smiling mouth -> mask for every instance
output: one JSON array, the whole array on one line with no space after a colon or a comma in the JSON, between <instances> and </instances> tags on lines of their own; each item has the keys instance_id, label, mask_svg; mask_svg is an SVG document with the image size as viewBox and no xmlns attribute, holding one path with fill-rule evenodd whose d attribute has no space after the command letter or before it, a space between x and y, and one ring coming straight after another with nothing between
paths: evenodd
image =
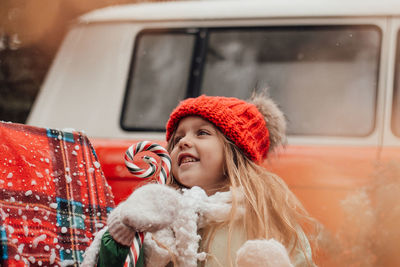
<instances>
[{"instance_id":1,"label":"smiling mouth","mask_svg":"<svg viewBox=\"0 0 400 267\"><path fill-rule=\"evenodd\" d=\"M191 163L196 162L200 161L199 160L199 159L189 156L183 156L179 161L179 166L183 164Z\"/></svg>"}]
</instances>

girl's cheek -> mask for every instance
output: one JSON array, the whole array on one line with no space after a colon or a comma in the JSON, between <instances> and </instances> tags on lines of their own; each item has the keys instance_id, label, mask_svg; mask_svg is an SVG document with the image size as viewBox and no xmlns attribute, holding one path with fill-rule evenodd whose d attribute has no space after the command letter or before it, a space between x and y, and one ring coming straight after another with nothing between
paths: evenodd
<instances>
[{"instance_id":1,"label":"girl's cheek","mask_svg":"<svg viewBox=\"0 0 400 267\"><path fill-rule=\"evenodd\" d=\"M173 151L172 150L170 154L171 160L172 168L174 168L175 164L177 161L177 153Z\"/></svg>"},{"instance_id":2,"label":"girl's cheek","mask_svg":"<svg viewBox=\"0 0 400 267\"><path fill-rule=\"evenodd\" d=\"M178 166L177 165L177 158L176 153L171 152L170 156L171 158L171 168L172 174Z\"/></svg>"}]
</instances>

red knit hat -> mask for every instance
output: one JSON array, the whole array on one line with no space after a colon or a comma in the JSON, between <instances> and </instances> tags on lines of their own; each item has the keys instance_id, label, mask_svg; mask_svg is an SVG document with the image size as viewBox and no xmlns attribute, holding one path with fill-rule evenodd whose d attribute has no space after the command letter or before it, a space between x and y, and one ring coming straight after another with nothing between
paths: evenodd
<instances>
[{"instance_id":1,"label":"red knit hat","mask_svg":"<svg viewBox=\"0 0 400 267\"><path fill-rule=\"evenodd\" d=\"M219 128L223 134L231 140L253 161L258 162L266 158L269 148L270 143L268 130L263 116L255 105L236 98L227 97L209 96L202 95L196 98L190 98L186 99L179 104L171 114L166 127L166 140L169 141L180 120L185 117L190 116L199 116L209 121Z\"/></svg>"}]
</instances>

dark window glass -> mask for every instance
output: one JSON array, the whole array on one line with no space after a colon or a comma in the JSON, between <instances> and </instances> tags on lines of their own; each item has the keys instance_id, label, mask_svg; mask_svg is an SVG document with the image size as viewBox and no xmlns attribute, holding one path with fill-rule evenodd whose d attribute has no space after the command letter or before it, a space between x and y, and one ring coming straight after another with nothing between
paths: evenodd
<instances>
[{"instance_id":1,"label":"dark window glass","mask_svg":"<svg viewBox=\"0 0 400 267\"><path fill-rule=\"evenodd\" d=\"M127 130L164 130L166 122L170 113L176 105L178 101L185 98L186 94L195 35L180 33L141 33L137 40L133 64L131 70L130 78L121 120L122 127Z\"/></svg>"},{"instance_id":2,"label":"dark window glass","mask_svg":"<svg viewBox=\"0 0 400 267\"><path fill-rule=\"evenodd\" d=\"M375 113L378 77L379 56L381 36L379 29L373 26L333 26L311 27L284 27L224 29L209 29L209 38L201 94L233 96L245 99L249 97L254 89L269 87L271 95L281 107L288 119L288 133L294 135L364 136L373 130L375 123Z\"/></svg>"},{"instance_id":3,"label":"dark window glass","mask_svg":"<svg viewBox=\"0 0 400 267\"><path fill-rule=\"evenodd\" d=\"M137 40L129 83L122 118L122 127L127 130L163 130L169 114L181 99L199 94L233 96L244 99L248 98L253 91L268 87L271 95L280 106L288 119L288 134L295 135L355 136L365 136L371 133L375 126L375 116L381 36L379 27L365 26L313 26L246 28L211 28L174 30L179 32L142 32Z\"/></svg>"}]
</instances>

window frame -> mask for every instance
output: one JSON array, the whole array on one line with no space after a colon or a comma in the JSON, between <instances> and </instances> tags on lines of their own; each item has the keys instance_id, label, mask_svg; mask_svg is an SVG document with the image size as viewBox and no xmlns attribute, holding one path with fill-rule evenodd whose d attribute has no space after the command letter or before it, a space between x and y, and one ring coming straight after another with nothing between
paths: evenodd
<instances>
[{"instance_id":1,"label":"window frame","mask_svg":"<svg viewBox=\"0 0 400 267\"><path fill-rule=\"evenodd\" d=\"M355 23L351 19L340 23L307 23L293 24L289 23L285 24L265 24L247 25L245 22L244 25L236 26L229 25L219 26L201 25L194 27L189 26L185 27L170 27L166 28L158 27L151 27L140 30L135 39L129 74L133 73L136 52L138 43L141 35L148 33L177 33L175 32L195 34L196 38L194 50L193 51L190 74L187 90L186 97L195 97L199 95L202 82L204 68L206 64L205 52L208 46L203 44L208 40L209 32L216 30L247 30L252 29L256 30L272 28L276 30L291 28L330 28L334 29L341 28L351 28L374 27L379 35L379 46L377 54L377 78L375 92L374 114L370 132L364 135L347 135L343 136L333 135L291 135L289 138L301 139L310 137L315 138L350 139L375 139L376 132L378 127L378 114L381 82L382 54L382 47L384 39L385 30L380 23L374 23L377 21L363 21ZM121 113L120 125L123 130L131 132L133 131L150 132L164 132L166 128L160 129L125 127L123 124L123 113L127 104L127 97L133 75L129 75L125 93L123 107ZM206 37L203 41L198 38L201 32L206 33ZM201 57L201 63L196 62L196 57ZM198 72L196 77L193 75L196 70ZM199 49L195 46L203 46Z\"/></svg>"},{"instance_id":2,"label":"window frame","mask_svg":"<svg viewBox=\"0 0 400 267\"><path fill-rule=\"evenodd\" d=\"M400 107L396 106L396 105L400 105L400 28L398 28L396 32L395 43L395 56L393 76L393 84L392 91L393 89L392 97L390 117L390 129L392 134L396 137L400 137L400 131L396 133L395 124L395 118L400 119ZM397 104L396 102L397 99Z\"/></svg>"}]
</instances>

